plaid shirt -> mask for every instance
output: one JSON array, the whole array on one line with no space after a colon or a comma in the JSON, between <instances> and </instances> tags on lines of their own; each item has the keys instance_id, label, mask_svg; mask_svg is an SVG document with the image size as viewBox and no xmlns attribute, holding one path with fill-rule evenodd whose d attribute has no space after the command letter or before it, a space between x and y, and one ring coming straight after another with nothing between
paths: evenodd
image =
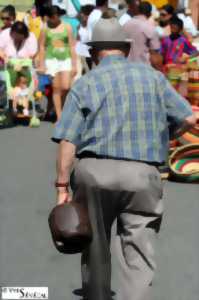
<instances>
[{"instance_id":1,"label":"plaid shirt","mask_svg":"<svg viewBox=\"0 0 199 300\"><path fill-rule=\"evenodd\" d=\"M164 162L167 156L169 136L168 123L168 117L178 122L193 114L191 108L187 101L182 98L171 86L162 74L156 71L149 66L142 64L129 63L125 58L118 56L110 56L103 59L98 67L88 73L75 83L69 93L65 103L61 119L57 124L54 131L53 140L58 141L65 139L69 141L77 146L77 154L87 151L93 152L97 155L107 156L113 158L134 160L152 162Z\"/></svg>"}]
</instances>

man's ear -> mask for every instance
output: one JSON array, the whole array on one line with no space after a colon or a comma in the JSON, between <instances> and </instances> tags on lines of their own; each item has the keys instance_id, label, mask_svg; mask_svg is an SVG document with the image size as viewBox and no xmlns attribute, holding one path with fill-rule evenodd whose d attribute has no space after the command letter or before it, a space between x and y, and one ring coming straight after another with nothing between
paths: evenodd
<instances>
[{"instance_id":1,"label":"man's ear","mask_svg":"<svg viewBox=\"0 0 199 300\"><path fill-rule=\"evenodd\" d=\"M99 51L98 51L95 49L91 48L90 50L89 48L89 52L91 56L92 60L96 65L99 64L99 57L98 59L99 55Z\"/></svg>"},{"instance_id":2,"label":"man's ear","mask_svg":"<svg viewBox=\"0 0 199 300\"><path fill-rule=\"evenodd\" d=\"M131 46L130 44L126 46L123 51L124 51L125 57L128 57L129 55L130 50Z\"/></svg>"}]
</instances>

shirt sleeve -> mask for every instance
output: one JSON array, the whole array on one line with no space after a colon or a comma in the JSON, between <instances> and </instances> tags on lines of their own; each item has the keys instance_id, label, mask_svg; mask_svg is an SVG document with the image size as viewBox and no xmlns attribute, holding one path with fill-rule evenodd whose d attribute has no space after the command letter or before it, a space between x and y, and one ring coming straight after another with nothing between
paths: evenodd
<instances>
[{"instance_id":1,"label":"shirt sleeve","mask_svg":"<svg viewBox=\"0 0 199 300\"><path fill-rule=\"evenodd\" d=\"M197 48L190 43L188 39L185 39L184 44L184 53L185 53L189 55L194 55L192 54L197 53Z\"/></svg>"},{"instance_id":2,"label":"shirt sleeve","mask_svg":"<svg viewBox=\"0 0 199 300\"><path fill-rule=\"evenodd\" d=\"M151 37L150 42L150 49L153 50L160 50L161 46L159 37L156 31L155 32L155 28L154 30Z\"/></svg>"},{"instance_id":3,"label":"shirt sleeve","mask_svg":"<svg viewBox=\"0 0 199 300\"><path fill-rule=\"evenodd\" d=\"M185 31L189 33L194 37L197 36L197 29L191 17L189 16L187 17L186 18L184 23Z\"/></svg>"},{"instance_id":4,"label":"shirt sleeve","mask_svg":"<svg viewBox=\"0 0 199 300\"><path fill-rule=\"evenodd\" d=\"M29 38L27 40L27 48L28 56L31 57L35 56L38 50L38 43L36 38L34 34L32 33L30 33Z\"/></svg>"},{"instance_id":5,"label":"shirt sleeve","mask_svg":"<svg viewBox=\"0 0 199 300\"><path fill-rule=\"evenodd\" d=\"M78 96L71 90L65 102L61 118L58 122L54 130L52 141L59 142L62 140L66 140L77 146L81 145L81 134L84 127L85 120L83 116L82 111L79 105Z\"/></svg>"},{"instance_id":6,"label":"shirt sleeve","mask_svg":"<svg viewBox=\"0 0 199 300\"><path fill-rule=\"evenodd\" d=\"M7 42L7 40L8 30L4 30L0 32L0 49L3 50L5 49Z\"/></svg>"},{"instance_id":7,"label":"shirt sleeve","mask_svg":"<svg viewBox=\"0 0 199 300\"><path fill-rule=\"evenodd\" d=\"M165 77L164 75L159 72L158 73L159 77L158 78L158 84L159 94L164 103L166 110L167 117L171 120L172 120L176 123L181 123L188 117L193 115L192 108L188 101L181 96L171 85Z\"/></svg>"}]
</instances>

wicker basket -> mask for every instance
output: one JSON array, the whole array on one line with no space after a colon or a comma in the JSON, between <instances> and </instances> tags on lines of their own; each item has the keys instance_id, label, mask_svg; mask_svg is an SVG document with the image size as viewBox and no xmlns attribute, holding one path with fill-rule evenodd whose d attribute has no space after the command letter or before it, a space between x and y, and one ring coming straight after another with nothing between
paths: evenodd
<instances>
[{"instance_id":1,"label":"wicker basket","mask_svg":"<svg viewBox=\"0 0 199 300\"><path fill-rule=\"evenodd\" d=\"M178 139L179 144L181 145L192 144L194 143L199 144L199 124L198 124L185 133L180 137ZM195 106L192 106L192 110L197 114L199 114L199 107Z\"/></svg>"},{"instance_id":2,"label":"wicker basket","mask_svg":"<svg viewBox=\"0 0 199 300\"><path fill-rule=\"evenodd\" d=\"M191 144L180 147L175 150L171 155L169 159L170 177L175 180L177 181L184 182L199 182L199 143L197 144Z\"/></svg>"}]
</instances>

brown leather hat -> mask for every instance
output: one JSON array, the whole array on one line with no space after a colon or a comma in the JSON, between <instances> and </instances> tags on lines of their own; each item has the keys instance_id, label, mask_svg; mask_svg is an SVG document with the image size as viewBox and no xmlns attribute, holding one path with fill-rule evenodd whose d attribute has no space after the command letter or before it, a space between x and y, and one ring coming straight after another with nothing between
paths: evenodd
<instances>
[{"instance_id":1,"label":"brown leather hat","mask_svg":"<svg viewBox=\"0 0 199 300\"><path fill-rule=\"evenodd\" d=\"M49 225L51 232L52 238L56 248L59 252L67 254L73 254L82 252L83 249L88 246L92 239L92 231L87 208L84 202L73 200L73 201L61 205L57 205L51 212L49 216Z\"/></svg>"}]
</instances>

